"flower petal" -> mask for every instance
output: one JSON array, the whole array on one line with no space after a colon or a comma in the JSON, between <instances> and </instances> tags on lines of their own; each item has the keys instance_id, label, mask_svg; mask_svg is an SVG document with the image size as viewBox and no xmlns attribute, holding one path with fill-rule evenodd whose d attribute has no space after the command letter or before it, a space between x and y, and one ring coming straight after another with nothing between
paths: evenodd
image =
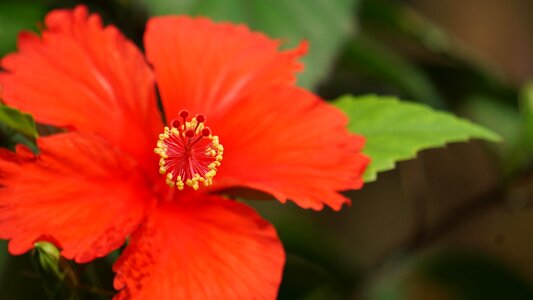
<instances>
[{"instance_id":1,"label":"flower petal","mask_svg":"<svg viewBox=\"0 0 533 300\"><path fill-rule=\"evenodd\" d=\"M219 137L224 147L224 158L214 181L219 187L236 186L243 186L260 190L271 194L283 203L289 198L302 207L320 210L325 204L336 210L350 201L337 192L341 191L360 188L363 184L362 175L369 160L360 152L365 138L348 133L346 126L348 120L342 112L305 90L294 87L277 87L248 98L231 107L221 119L211 119L210 126Z\"/></svg>"},{"instance_id":2,"label":"flower petal","mask_svg":"<svg viewBox=\"0 0 533 300\"><path fill-rule=\"evenodd\" d=\"M75 133L64 133L39 139L38 143L41 153L35 156L27 149L19 146L16 154L0 149L0 238L10 240L9 251L13 254L21 254L31 249L35 241L44 240L53 242L62 249L62 255L81 263L106 255L123 244L127 236L138 227L151 200L151 195L144 186L144 178L136 171L133 159L124 157L108 147L107 143L94 136L86 136Z\"/></svg>"},{"instance_id":3,"label":"flower petal","mask_svg":"<svg viewBox=\"0 0 533 300\"><path fill-rule=\"evenodd\" d=\"M48 14L45 21L46 28L40 37L32 33L24 33L19 36L17 53L10 54L2 60L1 67L7 71L0 73L0 85L3 90L2 100L7 104L32 114L38 122L99 134L111 143L117 145L132 156L141 160L152 151L158 132L161 128L161 122L157 107L152 73L139 50L122 36L114 26L103 27L98 15L89 15L85 6L79 6L73 10L55 10Z\"/></svg>"},{"instance_id":4,"label":"flower petal","mask_svg":"<svg viewBox=\"0 0 533 300\"><path fill-rule=\"evenodd\" d=\"M280 281L285 258L284 251L273 227L261 218L250 208L244 205L230 200L202 195L195 193L196 197L175 203L164 203L149 216L147 222L132 237L129 246L113 267L116 273L115 288L121 290L115 299L275 299Z\"/></svg>"},{"instance_id":5,"label":"flower petal","mask_svg":"<svg viewBox=\"0 0 533 300\"><path fill-rule=\"evenodd\" d=\"M153 18L148 24L145 39L147 57L153 64L168 120L172 119L182 108L207 116L209 126L220 139L225 148L223 161L214 182L219 188L239 185L261 190L270 193L283 202L289 199L306 208L320 209L326 204L337 210L348 200L337 192L362 187L361 175L369 160L359 152L365 139L348 133L345 128L347 123L345 116L338 110L327 105L320 99L294 86L294 74L302 66L295 60L305 52L305 43L298 49L286 52L278 51L279 43L259 33L251 32L244 26L237 26L225 23L215 24L206 18L174 17Z\"/></svg>"},{"instance_id":6,"label":"flower petal","mask_svg":"<svg viewBox=\"0 0 533 300\"><path fill-rule=\"evenodd\" d=\"M152 18L148 23L145 38L146 53L149 60L153 65L168 121L176 117L180 109L188 109L196 113L202 113L210 117L223 114L225 108L242 98L274 85L295 83L294 73L303 67L295 60L306 52L307 45L304 43L294 50L283 52L278 52L279 42L271 39L260 33L252 32L245 26L226 23L216 24L206 18L196 18L171 16Z\"/></svg>"}]
</instances>

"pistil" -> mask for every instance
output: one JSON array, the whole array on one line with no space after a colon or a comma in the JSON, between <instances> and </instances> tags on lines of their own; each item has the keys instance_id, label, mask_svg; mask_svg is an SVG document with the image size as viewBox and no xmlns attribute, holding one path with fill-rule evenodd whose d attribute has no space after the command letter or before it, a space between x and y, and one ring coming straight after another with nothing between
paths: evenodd
<instances>
[{"instance_id":1,"label":"pistil","mask_svg":"<svg viewBox=\"0 0 533 300\"><path fill-rule=\"evenodd\" d=\"M160 174L165 175L167 185L183 190L186 185L197 191L202 183L205 187L211 185L223 158L223 146L220 144L218 136L213 136L210 128L205 125L206 119L204 115L197 115L188 121L189 112L183 109L179 114L180 119L173 120L169 127L165 127L163 132L159 136L159 140L154 152L160 156L159 167Z\"/></svg>"}]
</instances>

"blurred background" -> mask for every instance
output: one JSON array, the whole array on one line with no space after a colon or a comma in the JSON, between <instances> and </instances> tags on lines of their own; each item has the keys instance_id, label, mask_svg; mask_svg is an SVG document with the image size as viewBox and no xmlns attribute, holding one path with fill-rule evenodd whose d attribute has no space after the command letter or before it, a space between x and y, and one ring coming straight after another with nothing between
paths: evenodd
<instances>
[{"instance_id":1,"label":"blurred background","mask_svg":"<svg viewBox=\"0 0 533 300\"><path fill-rule=\"evenodd\" d=\"M396 170L380 174L377 181L366 185L362 190L348 193L354 203L340 212L302 210L291 204L284 205L274 202L251 201L261 214L275 225L289 254L279 299L475 299L533 299L533 80L533 26L533 2L528 0L268 0L32 0L2 1L0 5L0 56L16 49L16 35L22 29L38 30L47 11L60 7L72 7L82 2L103 16L106 23L115 25L141 47L145 21L152 15L173 14L205 15L215 19L246 23L253 28L285 41L288 48L304 38L310 42L310 54L304 59L306 69L299 78L299 84L316 92L328 100L349 93L356 95L371 93L395 96L452 112L480 123L502 135L506 141L496 145L473 141L421 152L417 159L400 163ZM8 256L6 243L0 243L0 299L44 299L46 284L32 265L31 254L15 257ZM110 299L113 291L111 265L118 253L86 265L68 264L80 281L77 292L80 299ZM0 124L0 145L10 147L20 138Z\"/></svg>"}]
</instances>

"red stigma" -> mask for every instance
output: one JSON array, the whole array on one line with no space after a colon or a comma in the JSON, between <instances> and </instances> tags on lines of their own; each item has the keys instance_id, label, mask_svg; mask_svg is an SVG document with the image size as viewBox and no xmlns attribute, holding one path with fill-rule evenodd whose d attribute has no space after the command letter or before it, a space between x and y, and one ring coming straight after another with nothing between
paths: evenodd
<instances>
[{"instance_id":1,"label":"red stigma","mask_svg":"<svg viewBox=\"0 0 533 300\"><path fill-rule=\"evenodd\" d=\"M205 120L206 120L204 115L200 114L199 113L196 117L196 120L200 123L205 122Z\"/></svg>"},{"instance_id":2,"label":"red stigma","mask_svg":"<svg viewBox=\"0 0 533 300\"><path fill-rule=\"evenodd\" d=\"M171 121L171 127L176 128L180 128L181 124L181 122L179 120L175 119Z\"/></svg>"},{"instance_id":3,"label":"red stigma","mask_svg":"<svg viewBox=\"0 0 533 300\"><path fill-rule=\"evenodd\" d=\"M186 110L182 110L179 112L179 116L184 119L185 119L189 116L189 112Z\"/></svg>"},{"instance_id":4,"label":"red stigma","mask_svg":"<svg viewBox=\"0 0 533 300\"><path fill-rule=\"evenodd\" d=\"M191 138L195 136L195 131L192 129L187 129L185 132L185 136Z\"/></svg>"},{"instance_id":5,"label":"red stigma","mask_svg":"<svg viewBox=\"0 0 533 300\"><path fill-rule=\"evenodd\" d=\"M211 134L211 130L208 128L204 128L202 131L202 135L203 137L207 137Z\"/></svg>"}]
</instances>

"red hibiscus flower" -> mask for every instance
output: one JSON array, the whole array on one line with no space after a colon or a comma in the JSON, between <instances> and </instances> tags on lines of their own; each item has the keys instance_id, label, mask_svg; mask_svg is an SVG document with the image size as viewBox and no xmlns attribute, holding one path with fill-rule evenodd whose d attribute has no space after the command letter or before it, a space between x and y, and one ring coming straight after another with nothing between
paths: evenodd
<instances>
[{"instance_id":1,"label":"red hibiscus flower","mask_svg":"<svg viewBox=\"0 0 533 300\"><path fill-rule=\"evenodd\" d=\"M145 36L146 58L112 26L103 27L98 15L89 15L85 6L71 10L56 10L47 15L42 36L24 32L19 38L18 52L4 57L0 77L3 102L32 114L38 122L65 128L64 132L38 139L39 155L20 145L15 153L2 150L0 156L0 238L8 239L11 254L25 253L39 240L52 241L60 248L64 257L83 263L108 254L129 240L128 246L114 266L116 299L272 299L276 297L285 259L284 251L273 227L247 206L224 197L220 191L232 187L245 187L269 193L282 202L290 199L303 208L322 209L324 204L336 210L349 201L338 192L362 187L361 174L369 160L360 153L364 138L347 133L345 127L347 120L343 114L314 95L295 86L295 72L302 68L296 59L305 52L305 44L292 51L278 51L279 43L246 27L223 23L216 24L208 19L172 16L153 18L148 23ZM160 93L163 113L158 109L155 82Z\"/></svg>"}]
</instances>

